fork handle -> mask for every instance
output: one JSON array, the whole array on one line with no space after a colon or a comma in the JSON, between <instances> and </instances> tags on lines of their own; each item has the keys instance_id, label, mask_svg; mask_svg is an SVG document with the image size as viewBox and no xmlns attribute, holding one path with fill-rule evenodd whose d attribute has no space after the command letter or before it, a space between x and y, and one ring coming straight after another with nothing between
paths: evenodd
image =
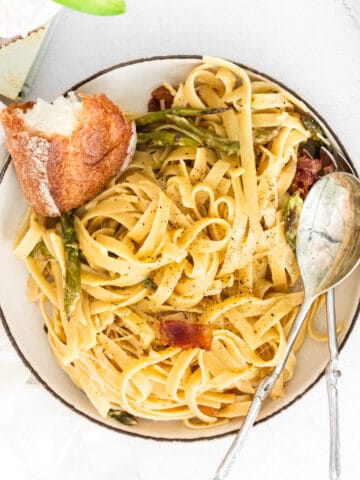
<instances>
[{"instance_id":1,"label":"fork handle","mask_svg":"<svg viewBox=\"0 0 360 480\"><path fill-rule=\"evenodd\" d=\"M338 352L336 328L335 303L334 291L330 290L327 294L326 305L327 311L328 333L330 356L330 360L326 370L326 378L328 397L330 429L330 444L329 467L329 476L331 480L338 480L340 476L340 445L339 426L338 395L337 382L341 374L340 370L338 368Z\"/></svg>"},{"instance_id":2,"label":"fork handle","mask_svg":"<svg viewBox=\"0 0 360 480\"><path fill-rule=\"evenodd\" d=\"M263 401L267 397L278 377L275 373L267 376L259 385L253 399L248 412L245 418L240 430L236 436L227 453L220 465L213 480L225 480L229 475L237 455L241 450L249 432L255 421L261 409Z\"/></svg>"},{"instance_id":3,"label":"fork handle","mask_svg":"<svg viewBox=\"0 0 360 480\"><path fill-rule=\"evenodd\" d=\"M330 446L329 469L329 476L331 480L338 480L340 476L340 447L339 424L337 379L340 375L340 371L337 368L337 362L333 362L331 361L328 366L326 371L326 375L329 409L330 431Z\"/></svg>"},{"instance_id":4,"label":"fork handle","mask_svg":"<svg viewBox=\"0 0 360 480\"><path fill-rule=\"evenodd\" d=\"M258 387L251 404L248 412L241 427L229 449L222 461L217 471L213 480L225 480L229 475L236 457L240 452L244 444L248 434L256 419L261 409L264 400L266 399L283 370L303 324L313 301L316 296L305 297L304 301L298 312L297 316L292 326L287 339L287 345L283 357L271 374L264 378Z\"/></svg>"}]
</instances>

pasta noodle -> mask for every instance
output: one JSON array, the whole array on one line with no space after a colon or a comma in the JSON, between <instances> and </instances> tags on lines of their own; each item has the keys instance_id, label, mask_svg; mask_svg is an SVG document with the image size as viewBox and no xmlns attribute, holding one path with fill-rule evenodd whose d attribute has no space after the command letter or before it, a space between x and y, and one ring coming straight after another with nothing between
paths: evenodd
<instances>
[{"instance_id":1,"label":"pasta noodle","mask_svg":"<svg viewBox=\"0 0 360 480\"><path fill-rule=\"evenodd\" d=\"M110 409L120 409L142 418L157 420L182 420L189 428L203 428L227 422L232 418L246 414L257 385L280 360L286 347L286 338L303 298L303 292L295 287L300 275L295 256L285 239L283 211L294 174L299 146L310 136L301 121L294 98L278 86L264 80L250 78L245 70L225 60L205 57L202 63L193 69L176 90L167 85L175 96L173 107L230 107L227 111L195 118L196 124L218 135L240 142L240 155L229 154L206 147L184 147L142 148L119 180L112 182L107 189L75 212L75 227L81 253L81 296L72 315L66 315L64 309L65 255L59 219L53 221L29 212L16 240L15 253L25 261L30 273L28 298L39 303L55 358L76 385L84 391L100 414L106 416ZM211 349L187 348L166 344L158 326L162 319L177 320L211 329ZM296 360L294 350L271 394L273 399L284 394L284 385L293 376ZM44 244L49 255L31 254L39 243ZM295 349L299 348L305 333L305 327ZM268 139L260 141L265 133Z\"/></svg>"}]
</instances>

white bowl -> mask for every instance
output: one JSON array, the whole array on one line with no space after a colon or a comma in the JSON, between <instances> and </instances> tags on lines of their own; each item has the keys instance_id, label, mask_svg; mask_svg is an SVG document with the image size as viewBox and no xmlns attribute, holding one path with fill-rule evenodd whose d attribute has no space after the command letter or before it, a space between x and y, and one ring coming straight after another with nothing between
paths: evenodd
<instances>
[{"instance_id":1,"label":"white bowl","mask_svg":"<svg viewBox=\"0 0 360 480\"><path fill-rule=\"evenodd\" d=\"M180 439L187 440L213 437L231 432L239 428L241 419L234 419L228 424L203 430L189 430L179 422L160 422L141 420L138 425L127 427L110 418L102 418L96 411L83 392L74 385L63 370L57 365L52 355L43 327L43 322L39 308L26 299L27 268L12 252L13 240L20 222L27 208L12 165L8 163L0 173L0 255L1 275L0 290L1 318L10 340L25 364L46 389L68 407L98 424L115 430L158 439ZM174 85L184 78L193 66L199 63L199 57L189 56L173 56L137 60L114 66L96 74L80 83L73 88L86 93L105 93L126 112L146 112L146 107L151 91L165 80ZM263 421L287 407L302 397L322 376L329 358L327 342L320 343L307 338L297 355L297 365L293 379L286 386L286 395L282 398L266 402L260 416L259 421ZM336 311L338 321L345 324L340 336L340 344L343 346L352 329L359 311L360 283L360 271L358 268L336 291ZM336 136L331 129L309 105L314 116L321 124L335 145L351 165L350 160ZM266 76L247 68L252 75L270 78ZM324 311L319 314L318 322L324 324Z\"/></svg>"}]
</instances>

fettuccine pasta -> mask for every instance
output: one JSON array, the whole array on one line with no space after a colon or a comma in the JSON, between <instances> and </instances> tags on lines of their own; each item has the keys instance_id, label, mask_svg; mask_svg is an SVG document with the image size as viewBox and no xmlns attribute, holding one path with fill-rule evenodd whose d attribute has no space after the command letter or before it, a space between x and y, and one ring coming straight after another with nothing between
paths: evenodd
<instances>
[{"instance_id":1,"label":"fettuccine pasta","mask_svg":"<svg viewBox=\"0 0 360 480\"><path fill-rule=\"evenodd\" d=\"M155 148L145 147L139 150L123 176L109 185L107 189L75 212L75 228L81 254L81 294L73 314L67 315L64 308L66 258L59 219L50 220L29 211L19 232L14 252L24 260L30 272L29 299L39 303L52 350L57 361L77 386L83 390L101 415L106 416L111 409L123 410L138 417L155 420L180 420L191 428L204 428L227 422L232 418L245 415L258 384L279 362L285 350L287 336L303 298L303 290L294 287L300 277L295 255L285 240L283 211L295 172L299 146L310 137L296 109L305 107L278 86L267 81L249 77L245 70L225 60L205 57L201 62L174 91L173 107L211 108L229 107L225 112L196 117L195 123L211 132L240 143L240 154L228 154L215 148L192 146ZM164 339L160 326L163 320L196 325L211 332L210 348L199 346L182 347ZM296 362L295 354L304 339L306 327L301 334L282 374L271 393L272 399L284 394L284 387L293 375Z\"/></svg>"}]
</instances>

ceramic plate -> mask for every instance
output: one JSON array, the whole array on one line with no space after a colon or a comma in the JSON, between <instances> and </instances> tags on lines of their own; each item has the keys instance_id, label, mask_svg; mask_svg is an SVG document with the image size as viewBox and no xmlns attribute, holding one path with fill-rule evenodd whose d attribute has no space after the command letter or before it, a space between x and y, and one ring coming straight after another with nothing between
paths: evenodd
<instances>
[{"instance_id":1,"label":"ceramic plate","mask_svg":"<svg viewBox=\"0 0 360 480\"><path fill-rule=\"evenodd\" d=\"M43 329L43 321L38 307L26 300L27 270L23 262L12 254L12 244L17 229L27 207L11 163L7 163L0 173L0 256L1 274L0 291L1 317L7 333L13 345L24 362L43 386L68 407L100 425L119 431L160 439L182 439L186 440L215 437L238 429L241 421L236 418L226 425L198 431L188 429L179 422L158 422L141 420L137 426L127 427L110 418L101 418L82 391L77 388L55 362ZM181 57L177 56L136 60L128 63L117 65L96 74L80 83L73 88L86 93L105 93L125 111L144 113L151 91L165 81L175 85L184 79L192 67L199 63L199 57ZM263 421L276 414L296 401L316 383L323 374L329 356L326 342L320 343L307 338L297 355L297 365L293 379L286 385L286 396L265 404L258 421ZM354 324L359 307L358 301L360 294L360 270L358 269L336 290L337 320L344 324L339 341L343 345ZM336 136L329 127L310 106L314 116L322 125L336 147L351 166L350 160ZM270 78L248 68L251 75ZM324 312L320 313L318 321L324 327Z\"/></svg>"}]
</instances>

